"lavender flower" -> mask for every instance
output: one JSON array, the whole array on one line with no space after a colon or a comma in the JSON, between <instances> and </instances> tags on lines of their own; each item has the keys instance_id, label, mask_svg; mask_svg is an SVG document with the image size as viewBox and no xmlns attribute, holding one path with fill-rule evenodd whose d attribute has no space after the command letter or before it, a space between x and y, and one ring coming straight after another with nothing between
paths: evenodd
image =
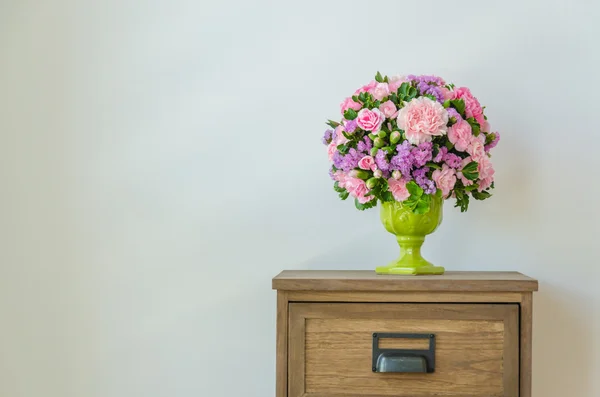
<instances>
[{"instance_id":1,"label":"lavender flower","mask_svg":"<svg viewBox=\"0 0 600 397\"><path fill-rule=\"evenodd\" d=\"M329 129L325 131L322 142L323 142L324 145L328 145L331 141L333 136L334 131L330 129Z\"/></svg>"},{"instance_id":2,"label":"lavender flower","mask_svg":"<svg viewBox=\"0 0 600 397\"><path fill-rule=\"evenodd\" d=\"M375 162L378 168L383 171L388 171L390 166L390 164L386 158L386 154L383 150L379 149L375 157Z\"/></svg>"},{"instance_id":3,"label":"lavender flower","mask_svg":"<svg viewBox=\"0 0 600 397\"><path fill-rule=\"evenodd\" d=\"M338 151L334 154L333 159L334 166L338 169L348 172L358 166L358 163L362 156L356 149L351 148L346 155L343 155Z\"/></svg>"},{"instance_id":4,"label":"lavender flower","mask_svg":"<svg viewBox=\"0 0 600 397\"><path fill-rule=\"evenodd\" d=\"M423 95L427 94L432 95L441 103L445 100L443 87L445 83L443 79L439 77L430 75L420 75L422 76L409 75L408 79L416 83L419 92Z\"/></svg>"},{"instance_id":5,"label":"lavender flower","mask_svg":"<svg viewBox=\"0 0 600 397\"><path fill-rule=\"evenodd\" d=\"M412 148L411 153L413 156L413 165L416 167L423 167L427 162L432 160L432 154L433 146L432 142L424 142L420 144L415 148Z\"/></svg>"},{"instance_id":6,"label":"lavender flower","mask_svg":"<svg viewBox=\"0 0 600 397\"><path fill-rule=\"evenodd\" d=\"M500 135L499 132L494 132L495 138L492 142L484 147L485 151L488 152L495 147L498 143L500 139Z\"/></svg>"},{"instance_id":7,"label":"lavender flower","mask_svg":"<svg viewBox=\"0 0 600 397\"><path fill-rule=\"evenodd\" d=\"M444 146L440 148L437 155L436 156L433 160L435 163L439 163L443 161L444 157L448 152L448 151L447 147Z\"/></svg>"},{"instance_id":8,"label":"lavender flower","mask_svg":"<svg viewBox=\"0 0 600 397\"><path fill-rule=\"evenodd\" d=\"M372 143L371 139L367 136L364 136L364 137L363 141L358 142L357 146L357 150L360 152L364 152L368 153L371 149L372 147Z\"/></svg>"},{"instance_id":9,"label":"lavender flower","mask_svg":"<svg viewBox=\"0 0 600 397\"><path fill-rule=\"evenodd\" d=\"M346 121L345 124L344 128L346 131L346 132L350 134L354 132L357 127L357 123L356 119L354 120Z\"/></svg>"},{"instance_id":10,"label":"lavender flower","mask_svg":"<svg viewBox=\"0 0 600 397\"><path fill-rule=\"evenodd\" d=\"M413 166L414 160L412 152L411 153L412 145L408 141L404 141L403 143L397 146L397 154L391 160L391 165L390 169L400 171L403 177L410 181L411 170Z\"/></svg>"},{"instance_id":11,"label":"lavender flower","mask_svg":"<svg viewBox=\"0 0 600 397\"><path fill-rule=\"evenodd\" d=\"M417 184L423 189L425 194L433 194L436 192L436 188L434 182L425 176L429 170L428 166L414 170L413 172L413 176Z\"/></svg>"}]
</instances>

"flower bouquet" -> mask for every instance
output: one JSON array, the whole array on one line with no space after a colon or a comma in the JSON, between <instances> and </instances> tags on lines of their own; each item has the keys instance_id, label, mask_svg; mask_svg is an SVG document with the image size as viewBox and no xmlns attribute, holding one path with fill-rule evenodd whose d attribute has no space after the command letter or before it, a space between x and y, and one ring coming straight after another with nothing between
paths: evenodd
<instances>
[{"instance_id":1,"label":"flower bouquet","mask_svg":"<svg viewBox=\"0 0 600 397\"><path fill-rule=\"evenodd\" d=\"M377 273L394 274L442 274L445 268L433 265L422 258L420 248L426 235L431 233L441 224L443 200L453 198L462 213L468 209L470 199L483 200L491 196L490 190L494 188L494 171L489 154L499 141L499 134L491 130L482 106L466 87L458 88L435 76L382 76L378 71L374 81L360 88L341 103L342 120L338 121L329 120L327 124L332 128L327 130L323 138L331 163L330 176L335 181L334 187L343 201L352 195L357 209L362 210L374 207L381 201L381 219L387 230L396 235L401 249L400 258L389 265L376 268Z\"/></svg>"}]
</instances>

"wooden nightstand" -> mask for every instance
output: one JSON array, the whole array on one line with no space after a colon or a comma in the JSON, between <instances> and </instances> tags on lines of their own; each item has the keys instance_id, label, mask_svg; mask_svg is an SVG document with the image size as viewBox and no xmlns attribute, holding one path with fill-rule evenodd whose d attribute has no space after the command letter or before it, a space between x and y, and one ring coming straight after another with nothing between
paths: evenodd
<instances>
[{"instance_id":1,"label":"wooden nightstand","mask_svg":"<svg viewBox=\"0 0 600 397\"><path fill-rule=\"evenodd\" d=\"M276 397L426 397L435 396L458 397L531 397L532 292L537 290L539 282L516 272L448 272L442 276L382 276L370 271L284 271L273 279L273 289L277 289L277 376Z\"/></svg>"}]
</instances>

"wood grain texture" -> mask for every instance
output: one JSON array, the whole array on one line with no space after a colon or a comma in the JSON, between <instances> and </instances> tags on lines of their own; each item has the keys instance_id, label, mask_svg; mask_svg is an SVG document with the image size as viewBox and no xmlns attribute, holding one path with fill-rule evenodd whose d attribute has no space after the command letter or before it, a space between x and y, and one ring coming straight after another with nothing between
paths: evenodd
<instances>
[{"instance_id":1,"label":"wood grain texture","mask_svg":"<svg viewBox=\"0 0 600 397\"><path fill-rule=\"evenodd\" d=\"M523 297L520 306L520 389L520 393L519 397L532 397L532 331L533 309L533 294L531 293L523 293Z\"/></svg>"},{"instance_id":2,"label":"wood grain texture","mask_svg":"<svg viewBox=\"0 0 600 397\"><path fill-rule=\"evenodd\" d=\"M471 292L467 293L453 292L398 292L354 291L350 292L346 291L288 291L289 302L389 302L410 303L410 302L437 303L521 303L522 294L517 292Z\"/></svg>"},{"instance_id":3,"label":"wood grain texture","mask_svg":"<svg viewBox=\"0 0 600 397\"><path fill-rule=\"evenodd\" d=\"M419 291L454 292L468 291L477 292L525 292L536 291L538 287L538 281L517 272L447 272L443 275L437 276L412 276L378 275L373 271L331 271L289 270L281 273L272 280L272 288L280 290L323 291Z\"/></svg>"},{"instance_id":4,"label":"wood grain texture","mask_svg":"<svg viewBox=\"0 0 600 397\"><path fill-rule=\"evenodd\" d=\"M503 376L507 358L512 360L508 367L516 364L518 372L518 344L505 342L505 333L510 339L518 335L517 325L518 305L480 304L378 304L290 303L290 354L302 352L304 357L290 358L289 370L290 382L289 397L393 396L416 397L435 396L462 397L472 396L499 397L517 397L504 392L510 390L515 381ZM436 372L431 374L381 374L371 372L372 332L401 332L436 333Z\"/></svg>"},{"instance_id":5,"label":"wood grain texture","mask_svg":"<svg viewBox=\"0 0 600 397\"><path fill-rule=\"evenodd\" d=\"M278 291L277 296L277 324L276 347L276 397L287 397L287 386L288 376L287 372L288 350L288 301L286 292L282 291Z\"/></svg>"},{"instance_id":6,"label":"wood grain texture","mask_svg":"<svg viewBox=\"0 0 600 397\"><path fill-rule=\"evenodd\" d=\"M519 396L519 386L520 382L519 375L519 370L520 352L518 348L520 335L519 328L519 319L520 311L518 305L511 305L511 310L505 311L504 326L504 347L503 366L504 396L506 397Z\"/></svg>"}]
</instances>

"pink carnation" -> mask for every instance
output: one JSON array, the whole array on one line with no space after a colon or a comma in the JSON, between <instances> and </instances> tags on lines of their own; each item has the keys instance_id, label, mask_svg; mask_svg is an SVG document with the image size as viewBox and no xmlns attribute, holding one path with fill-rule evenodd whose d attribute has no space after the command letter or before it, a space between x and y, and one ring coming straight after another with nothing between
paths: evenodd
<instances>
[{"instance_id":1,"label":"pink carnation","mask_svg":"<svg viewBox=\"0 0 600 397\"><path fill-rule=\"evenodd\" d=\"M334 173L333 174L333 179L337 181L339 186L343 188L345 188L345 183L348 177L348 175L344 172L340 170L338 170Z\"/></svg>"},{"instance_id":2,"label":"pink carnation","mask_svg":"<svg viewBox=\"0 0 600 397\"><path fill-rule=\"evenodd\" d=\"M379 131L383 122L385 118L379 109L374 109L370 110L365 108L360 111L356 120L359 127L367 131L371 131L375 133Z\"/></svg>"},{"instance_id":3,"label":"pink carnation","mask_svg":"<svg viewBox=\"0 0 600 397\"><path fill-rule=\"evenodd\" d=\"M348 109L352 109L356 111L358 111L362 108L362 104L355 102L350 96L343 101L340 105L341 114L343 115L346 110Z\"/></svg>"},{"instance_id":4,"label":"pink carnation","mask_svg":"<svg viewBox=\"0 0 600 397\"><path fill-rule=\"evenodd\" d=\"M479 162L482 157L487 157L485 153L484 144L484 137L482 133L478 137L472 136L472 137L465 151L471 156L474 161Z\"/></svg>"},{"instance_id":5,"label":"pink carnation","mask_svg":"<svg viewBox=\"0 0 600 397\"><path fill-rule=\"evenodd\" d=\"M337 145L334 138L328 146L327 149L329 161L333 161L333 157L335 153L337 150Z\"/></svg>"},{"instance_id":6,"label":"pink carnation","mask_svg":"<svg viewBox=\"0 0 600 397\"><path fill-rule=\"evenodd\" d=\"M424 142L430 142L433 136L441 136L447 133L448 114L441 104L426 97L419 97L409 102L399 111L397 121L399 127L405 131L407 139L411 144L417 145Z\"/></svg>"},{"instance_id":7,"label":"pink carnation","mask_svg":"<svg viewBox=\"0 0 600 397\"><path fill-rule=\"evenodd\" d=\"M349 140L343 135L342 130L343 132L343 128L340 124L340 126L336 127L335 132L335 138L336 146L339 145L347 143Z\"/></svg>"},{"instance_id":8,"label":"pink carnation","mask_svg":"<svg viewBox=\"0 0 600 397\"><path fill-rule=\"evenodd\" d=\"M358 167L364 170L368 170L375 171L377 168L374 158L371 156L364 156L364 157L360 159L358 163Z\"/></svg>"},{"instance_id":9,"label":"pink carnation","mask_svg":"<svg viewBox=\"0 0 600 397\"><path fill-rule=\"evenodd\" d=\"M395 93L403 82L408 82L408 80L405 76L397 75L393 76L388 79L389 83L388 84L389 90L391 93Z\"/></svg>"},{"instance_id":10,"label":"pink carnation","mask_svg":"<svg viewBox=\"0 0 600 397\"><path fill-rule=\"evenodd\" d=\"M372 200L375 196L364 196L369 190L366 185L364 181L358 178L349 177L346 178L343 186L353 197L357 198L359 202L363 204L368 202Z\"/></svg>"},{"instance_id":11,"label":"pink carnation","mask_svg":"<svg viewBox=\"0 0 600 397\"><path fill-rule=\"evenodd\" d=\"M391 193L396 201L401 202L409 198L410 194L406 187L406 182L403 180L397 180L391 177L388 181L388 188Z\"/></svg>"},{"instance_id":12,"label":"pink carnation","mask_svg":"<svg viewBox=\"0 0 600 397\"><path fill-rule=\"evenodd\" d=\"M461 87L455 89L452 93L452 99L462 99L465 103L465 114L467 118L473 117L481 125L483 125L485 121L482 108L477 98L475 98L467 87Z\"/></svg>"},{"instance_id":13,"label":"pink carnation","mask_svg":"<svg viewBox=\"0 0 600 397\"><path fill-rule=\"evenodd\" d=\"M490 187L494 179L494 175L495 171L490 160L487 156L483 156L478 163L478 168L479 176L480 180L478 190L480 192Z\"/></svg>"},{"instance_id":14,"label":"pink carnation","mask_svg":"<svg viewBox=\"0 0 600 397\"><path fill-rule=\"evenodd\" d=\"M383 113L386 118L394 118L394 114L396 113L397 109L395 104L390 100L389 100L379 105L379 110Z\"/></svg>"},{"instance_id":15,"label":"pink carnation","mask_svg":"<svg viewBox=\"0 0 600 397\"><path fill-rule=\"evenodd\" d=\"M451 143L455 145L455 149L458 151L464 152L467 148L473 137L472 133L472 129L469 123L463 120L460 120L455 124L451 126L448 130L448 138Z\"/></svg>"},{"instance_id":16,"label":"pink carnation","mask_svg":"<svg viewBox=\"0 0 600 397\"><path fill-rule=\"evenodd\" d=\"M372 94L372 95L374 99L379 100L381 101L383 98L389 96L390 92L389 88L387 83L377 83L377 85L368 91Z\"/></svg>"},{"instance_id":17,"label":"pink carnation","mask_svg":"<svg viewBox=\"0 0 600 397\"><path fill-rule=\"evenodd\" d=\"M358 95L362 92L368 92L377 85L377 82L374 80L368 84L360 88L355 91L354 95Z\"/></svg>"},{"instance_id":18,"label":"pink carnation","mask_svg":"<svg viewBox=\"0 0 600 397\"><path fill-rule=\"evenodd\" d=\"M437 188L441 190L444 197L447 197L452 189L456 183L457 179L455 174L455 170L451 168L446 164L444 163L441 170L435 170L432 174L432 178L435 183Z\"/></svg>"}]
</instances>

